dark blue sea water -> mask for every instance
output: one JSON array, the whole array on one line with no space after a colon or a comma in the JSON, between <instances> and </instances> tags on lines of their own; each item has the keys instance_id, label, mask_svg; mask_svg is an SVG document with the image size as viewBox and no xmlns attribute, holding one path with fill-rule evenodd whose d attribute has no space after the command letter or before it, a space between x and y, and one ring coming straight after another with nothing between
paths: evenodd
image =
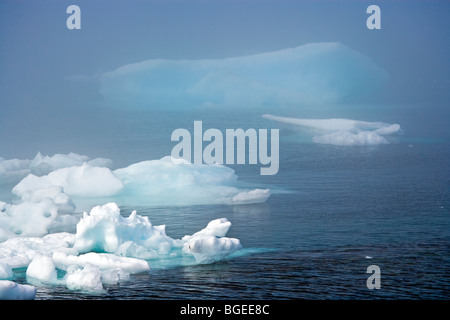
<instances>
[{"instance_id":1,"label":"dark blue sea water","mask_svg":"<svg viewBox=\"0 0 450 320\"><path fill-rule=\"evenodd\" d=\"M166 224L168 236L176 238L198 231L213 219L227 217L233 224L227 236L240 239L245 252L228 260L212 264L171 267L152 266L150 273L132 276L130 281L107 287L105 294L93 295L71 291L63 287L38 287L36 299L450 299L450 150L448 126L448 112L444 107L430 113L425 106L406 113L403 108L374 110L365 118L353 110L352 119L400 123L404 133L389 144L370 147L343 147L315 144L299 130L262 119L260 112L238 113L199 112L195 113L99 112L83 125L79 135L68 134L60 138L53 137L46 154L71 152L111 158L118 168L143 160L156 159L169 154L174 144L169 137L175 128L193 129L193 120L202 120L204 128L280 128L280 171L274 176L259 176L259 165L233 165L240 180L254 186L271 188L272 194L266 203L234 206L223 205L140 207L122 207L124 214L137 210L138 214L148 216L154 225ZM381 289L368 290L365 282L370 275L366 271L369 265L378 265L381 272ZM292 112L288 116L303 116Z\"/></svg>"}]
</instances>

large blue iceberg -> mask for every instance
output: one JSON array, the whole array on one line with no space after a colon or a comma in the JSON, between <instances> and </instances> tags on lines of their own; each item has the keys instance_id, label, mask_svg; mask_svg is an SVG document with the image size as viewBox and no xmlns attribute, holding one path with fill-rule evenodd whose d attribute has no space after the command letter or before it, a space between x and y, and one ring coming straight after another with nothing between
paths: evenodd
<instances>
[{"instance_id":1,"label":"large blue iceberg","mask_svg":"<svg viewBox=\"0 0 450 320\"><path fill-rule=\"evenodd\" d=\"M109 106L125 108L158 109L181 109L202 106L247 107L294 106L308 104L336 103L359 100L372 97L387 81L389 77L386 71L376 65L367 57L340 43L313 43L289 49L247 56L222 59L182 60L150 59L139 63L125 65L113 71L102 74L100 80L100 92Z\"/></svg>"}]
</instances>

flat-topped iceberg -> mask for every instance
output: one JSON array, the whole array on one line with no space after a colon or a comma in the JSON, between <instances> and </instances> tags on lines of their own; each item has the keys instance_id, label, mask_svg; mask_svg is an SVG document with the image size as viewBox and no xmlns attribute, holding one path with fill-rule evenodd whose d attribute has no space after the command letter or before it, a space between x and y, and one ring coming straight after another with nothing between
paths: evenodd
<instances>
[{"instance_id":1,"label":"flat-topped iceberg","mask_svg":"<svg viewBox=\"0 0 450 320\"><path fill-rule=\"evenodd\" d=\"M384 86L389 78L389 74L364 55L340 43L310 43L298 47L246 56L218 59L184 60L153 59L122 66L116 70L102 74L100 80L100 92L104 97L108 106L148 109L184 109L203 105L245 108L264 107L297 106L308 104L326 104L368 98Z\"/></svg>"},{"instance_id":2,"label":"flat-topped iceberg","mask_svg":"<svg viewBox=\"0 0 450 320\"><path fill-rule=\"evenodd\" d=\"M277 116L268 114L264 114L262 117L267 119L289 124L311 131L313 134L313 142L321 144L328 144L342 146L370 146L382 144L388 144L387 136L394 135L400 132L401 128L399 124L393 124L382 122L372 122L348 119L307 119Z\"/></svg>"}]
</instances>

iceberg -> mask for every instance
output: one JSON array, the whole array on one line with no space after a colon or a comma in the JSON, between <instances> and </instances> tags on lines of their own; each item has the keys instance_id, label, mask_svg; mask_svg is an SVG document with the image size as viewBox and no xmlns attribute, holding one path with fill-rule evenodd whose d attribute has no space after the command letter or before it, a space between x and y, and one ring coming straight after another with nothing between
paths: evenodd
<instances>
[{"instance_id":1,"label":"iceberg","mask_svg":"<svg viewBox=\"0 0 450 320\"><path fill-rule=\"evenodd\" d=\"M206 264L221 260L243 247L238 239L230 238L219 238L212 236L208 236L206 237L195 237L187 242L183 247L183 252L190 253L194 255L195 259L198 263Z\"/></svg>"},{"instance_id":2,"label":"iceberg","mask_svg":"<svg viewBox=\"0 0 450 320\"><path fill-rule=\"evenodd\" d=\"M64 232L48 234L42 237L13 237L0 243L0 279L12 279L14 269L26 268L26 281L36 286L47 285L62 285L71 290L99 293L105 291L105 285L113 284L128 280L134 274L149 272L152 264L159 265L159 261L165 261L165 266L174 266L211 263L228 258L243 247L238 239L225 237L232 224L225 217L209 222L205 228L191 235L187 235L180 239L174 239L166 235L164 226L154 226L147 217L139 216L134 210L127 218L121 215L119 206L115 203L109 203L92 208L90 212L85 212L78 223L75 234ZM2 280L6 290L0 287L0 296L6 299L17 296L25 298L30 297L34 287L24 287ZM21 289L26 291L20 296Z\"/></svg>"},{"instance_id":3,"label":"iceberg","mask_svg":"<svg viewBox=\"0 0 450 320\"><path fill-rule=\"evenodd\" d=\"M175 241L166 235L164 226L153 226L147 217L138 216L134 210L129 217L125 217L121 216L119 208L116 203L109 203L105 205L94 207L89 214L85 212L83 217L77 225L77 229L74 247L80 252L91 252L89 251L115 253L122 249L124 244L131 242L135 246L143 247L147 250L151 250L155 254L167 254Z\"/></svg>"},{"instance_id":4,"label":"iceberg","mask_svg":"<svg viewBox=\"0 0 450 320\"><path fill-rule=\"evenodd\" d=\"M54 252L59 251L74 254L78 253L72 248L75 240L75 235L70 233L62 232L60 233L55 233L40 237L25 237L25 236L10 238L5 241L0 243L0 262L9 265L12 270L20 268L27 268L35 257L39 255L46 256L52 256Z\"/></svg>"},{"instance_id":5,"label":"iceberg","mask_svg":"<svg viewBox=\"0 0 450 320\"><path fill-rule=\"evenodd\" d=\"M75 153L63 154L56 154L52 156L42 155L39 151L33 159L12 159L6 160L0 157L0 185L16 182L16 183L29 174L32 173L39 176L47 174L55 170L73 166L80 166L86 163L91 166L108 167L112 166L112 161L110 159L102 158L91 159L87 156L81 155Z\"/></svg>"},{"instance_id":6,"label":"iceberg","mask_svg":"<svg viewBox=\"0 0 450 320\"><path fill-rule=\"evenodd\" d=\"M43 175L30 173L12 188L12 192L18 199L9 204L0 200L0 240L5 240L15 236L44 236L56 228L75 225L77 221L73 214L89 208L99 202L115 202L121 205L145 205L149 206L160 205L183 205L222 204L235 205L265 202L270 195L270 189L250 189L241 187L234 170L219 164L208 165L204 164L193 164L185 160L168 156L158 160L141 161L124 168L113 170L106 167L96 166L108 162L99 158L93 163L85 162L81 165L60 168ZM45 159L66 159L60 162L53 162L52 167L59 167L65 164L72 165L73 161L64 156L52 156ZM71 153L70 159L88 159ZM128 250L138 250L134 245ZM33 161L42 156L38 155ZM17 169L13 165L12 170Z\"/></svg>"},{"instance_id":7,"label":"iceberg","mask_svg":"<svg viewBox=\"0 0 450 320\"><path fill-rule=\"evenodd\" d=\"M74 212L75 206L70 197L63 192L63 188L59 186L53 185L41 188L31 185L30 188L35 190L28 190L24 189L16 193L21 196L21 201L16 204L10 204L0 201L0 236L0 240L9 238L16 235L31 236L42 236L48 233L51 229L59 224L64 225L71 224L75 222L74 218L69 214Z\"/></svg>"},{"instance_id":8,"label":"iceberg","mask_svg":"<svg viewBox=\"0 0 450 320\"><path fill-rule=\"evenodd\" d=\"M151 259L171 255L183 247L183 252L193 254L197 262L204 263L210 263L224 258L242 247L239 240L225 237L232 223L225 218L213 220L203 229L192 235L184 236L181 240L168 237L165 232L165 226L153 226L148 218L140 216L134 210L127 219L120 214L120 208L114 203L109 203L102 206L95 206L89 214L85 212L77 227L74 248L79 252L105 252L140 259Z\"/></svg>"},{"instance_id":9,"label":"iceberg","mask_svg":"<svg viewBox=\"0 0 450 320\"><path fill-rule=\"evenodd\" d=\"M120 191L123 187L121 181L112 173L110 169L103 167L94 167L84 163L83 165L64 168L53 171L47 175L39 177L33 174L30 174L14 187L12 191L15 195L21 196L27 191L32 191L37 189L48 188L54 186L59 186L63 188L65 193L73 196L88 197L103 197L113 195Z\"/></svg>"},{"instance_id":10,"label":"iceberg","mask_svg":"<svg viewBox=\"0 0 450 320\"><path fill-rule=\"evenodd\" d=\"M0 280L0 300L34 300L36 293L36 287L30 285L26 285L18 284L12 281L6 280Z\"/></svg>"},{"instance_id":11,"label":"iceberg","mask_svg":"<svg viewBox=\"0 0 450 320\"><path fill-rule=\"evenodd\" d=\"M127 216L122 216L119 203L112 201L103 205L91 206L80 215L77 203L79 200L91 202L102 201L106 198L129 204L160 204L167 205L212 203L239 204L265 201L270 194L269 189L251 189L241 188L234 170L219 164L209 165L191 163L185 160L167 157L157 160L145 161L115 170L105 167L110 162L99 158L92 162L86 157L74 154L49 157L38 154L33 160L2 160L2 174L22 178L11 190L17 198L10 203L0 201L0 277L1 281L0 298L8 299L23 298L34 298L36 287L44 285L65 286L69 289L83 292L100 293L105 291L105 286L126 281L134 274L149 272L153 264L156 268L211 263L230 258L243 247L238 239L225 237L232 224L225 218L213 220L203 229L194 234L175 239L168 236L164 225L160 226L153 225L148 217L138 215L136 211ZM25 269L25 279L31 286L22 286L11 281L17 269ZM73 232L56 232L60 228L66 231L68 225Z\"/></svg>"},{"instance_id":12,"label":"iceberg","mask_svg":"<svg viewBox=\"0 0 450 320\"><path fill-rule=\"evenodd\" d=\"M136 274L146 272L150 270L148 263L144 260L140 259L120 256L112 254L91 252L85 254L81 254L77 256L73 255L69 255L61 251L56 251L52 256L55 265L62 270L68 270L72 266L81 267L94 266L102 270L116 269L127 273L128 274Z\"/></svg>"},{"instance_id":13,"label":"iceberg","mask_svg":"<svg viewBox=\"0 0 450 320\"><path fill-rule=\"evenodd\" d=\"M34 205L41 202L46 201L48 205L40 204L46 207L45 214L56 218L55 213L72 213L76 207L77 202L89 205L96 203L98 199L103 200L107 199L127 205L186 205L209 204L237 204L258 203L266 201L270 194L269 189L253 189L241 188L234 170L223 165L194 164L182 159L177 159L169 156L156 160L148 160L133 164L127 167L114 170L99 165L109 162L100 158L85 162L80 165L60 168L43 175L29 173L12 188L12 193L21 199L24 206L28 203ZM10 208L6 212L6 203L0 204L0 208L10 216L12 211L16 211L20 208ZM58 167L64 163L71 165L71 161L58 162Z\"/></svg>"},{"instance_id":14,"label":"iceberg","mask_svg":"<svg viewBox=\"0 0 450 320\"><path fill-rule=\"evenodd\" d=\"M183 246L183 252L192 254L198 263L206 264L221 260L243 247L238 239L230 238L226 238L225 236L232 224L225 218L212 220L204 229L190 236L185 236L182 238Z\"/></svg>"},{"instance_id":15,"label":"iceberg","mask_svg":"<svg viewBox=\"0 0 450 320\"><path fill-rule=\"evenodd\" d=\"M114 174L122 181L124 188L119 194L122 200L133 205L139 204L148 205L163 205L167 204L176 205L217 204L235 204L256 203L265 202L270 195L269 189L255 189L251 190L239 188L238 178L232 169L220 164L207 165L190 163L189 161L166 156L159 160L142 161L125 168L115 170Z\"/></svg>"},{"instance_id":16,"label":"iceberg","mask_svg":"<svg viewBox=\"0 0 450 320\"><path fill-rule=\"evenodd\" d=\"M389 143L386 137L400 132L401 128L399 124L392 124L381 122L372 122L347 119L306 119L286 117L277 116L269 114L265 114L261 117L271 120L294 125L309 130L313 132L313 142L321 144L327 144L341 146L370 146Z\"/></svg>"},{"instance_id":17,"label":"iceberg","mask_svg":"<svg viewBox=\"0 0 450 320\"><path fill-rule=\"evenodd\" d=\"M122 66L113 71L103 73L100 78L100 92L104 97L106 105L121 108L160 109L181 109L199 106L253 107L270 106L295 106L307 104L326 104L367 98L384 86L390 76L367 57L340 43L311 43L297 47L247 56L220 59L178 60L154 59Z\"/></svg>"},{"instance_id":18,"label":"iceberg","mask_svg":"<svg viewBox=\"0 0 450 320\"><path fill-rule=\"evenodd\" d=\"M75 290L83 292L94 293L100 293L104 292L103 284L102 282L101 271L97 268L89 265L83 268L78 268L74 267L69 270L65 280L67 288L71 290Z\"/></svg>"},{"instance_id":19,"label":"iceberg","mask_svg":"<svg viewBox=\"0 0 450 320\"><path fill-rule=\"evenodd\" d=\"M40 254L36 254L28 266L26 272L26 277L28 282L40 284L40 283L47 284L53 284L57 282L57 273L55 265L52 257Z\"/></svg>"}]
</instances>

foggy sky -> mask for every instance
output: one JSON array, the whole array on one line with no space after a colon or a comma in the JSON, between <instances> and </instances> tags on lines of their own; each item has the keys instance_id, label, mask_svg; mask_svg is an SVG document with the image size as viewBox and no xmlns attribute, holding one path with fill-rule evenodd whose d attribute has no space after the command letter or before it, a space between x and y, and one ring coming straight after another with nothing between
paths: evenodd
<instances>
[{"instance_id":1,"label":"foggy sky","mask_svg":"<svg viewBox=\"0 0 450 320\"><path fill-rule=\"evenodd\" d=\"M391 75L391 81L386 99L394 103L442 105L450 103L450 81L448 73L450 64L450 21L448 17L450 1L356 1L194 0L185 1L161 0L156 1L82 0L0 0L0 128L35 126L37 121L46 117L45 125L63 115L86 109L100 100L98 80L99 75L127 64L158 58L171 59L197 59L234 57L290 48L313 42L339 42L365 55ZM381 30L369 30L366 26L366 8L371 4L378 4L381 9ZM81 30L68 30L66 26L66 7L76 3L81 9ZM0 129L0 142L6 141L8 132Z\"/></svg>"}]
</instances>

